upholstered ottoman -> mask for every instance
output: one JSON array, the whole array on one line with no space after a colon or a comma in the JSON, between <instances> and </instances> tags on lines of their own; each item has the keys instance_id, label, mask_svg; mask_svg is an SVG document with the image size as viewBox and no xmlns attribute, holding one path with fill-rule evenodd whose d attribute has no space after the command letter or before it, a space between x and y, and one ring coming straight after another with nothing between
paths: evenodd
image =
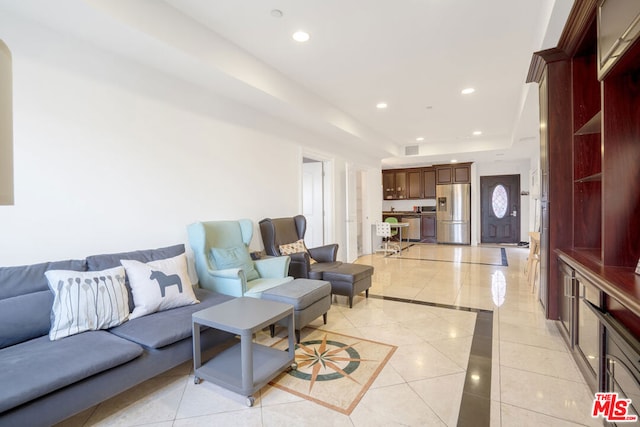
<instances>
[{"instance_id":1,"label":"upholstered ottoman","mask_svg":"<svg viewBox=\"0 0 640 427\"><path fill-rule=\"evenodd\" d=\"M349 307L352 308L353 297L363 291L368 299L368 290L371 286L371 278L374 270L373 266L357 264L343 263L336 268L323 272L322 279L331 282L332 294L347 296L349 300Z\"/></svg>"},{"instance_id":2,"label":"upholstered ottoman","mask_svg":"<svg viewBox=\"0 0 640 427\"><path fill-rule=\"evenodd\" d=\"M300 333L301 329L313 320L322 315L325 325L327 321L327 313L331 305L331 293L332 287L329 282L320 280L302 279L297 279L269 289L263 292L261 298L264 299L286 303L294 306L294 314L295 330L297 342L300 342ZM275 325L271 325L271 336L274 337Z\"/></svg>"}]
</instances>

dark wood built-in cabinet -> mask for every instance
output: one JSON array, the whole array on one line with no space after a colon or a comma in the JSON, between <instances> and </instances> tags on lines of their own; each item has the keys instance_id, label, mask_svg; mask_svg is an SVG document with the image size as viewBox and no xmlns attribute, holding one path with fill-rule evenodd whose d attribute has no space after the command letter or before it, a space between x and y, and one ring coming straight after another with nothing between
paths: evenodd
<instances>
[{"instance_id":1,"label":"dark wood built-in cabinet","mask_svg":"<svg viewBox=\"0 0 640 427\"><path fill-rule=\"evenodd\" d=\"M640 276L633 273L640 256L640 39L640 1L600 0L584 0L575 3L556 48L534 53L527 81L539 83L541 136L541 266L540 297L548 318L556 320L577 362L594 390L609 391L614 381L607 365L609 359L608 346L623 339L631 349L640 334Z\"/></svg>"},{"instance_id":2,"label":"dark wood built-in cabinet","mask_svg":"<svg viewBox=\"0 0 640 427\"><path fill-rule=\"evenodd\" d=\"M417 199L436 199L436 185L458 183L470 183L470 163L463 164L449 165L436 165L431 167L400 169L390 169L382 171L383 193L383 199L388 200Z\"/></svg>"}]
</instances>

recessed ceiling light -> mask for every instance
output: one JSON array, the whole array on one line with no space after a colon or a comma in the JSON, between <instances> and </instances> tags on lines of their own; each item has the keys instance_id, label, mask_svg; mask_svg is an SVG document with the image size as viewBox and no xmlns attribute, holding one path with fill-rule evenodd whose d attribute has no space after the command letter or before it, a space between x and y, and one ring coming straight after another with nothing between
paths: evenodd
<instances>
[{"instance_id":1,"label":"recessed ceiling light","mask_svg":"<svg viewBox=\"0 0 640 427\"><path fill-rule=\"evenodd\" d=\"M482 131L475 131L474 130L473 135L478 136L482 134Z\"/></svg>"},{"instance_id":2,"label":"recessed ceiling light","mask_svg":"<svg viewBox=\"0 0 640 427\"><path fill-rule=\"evenodd\" d=\"M309 40L310 39L310 35L306 32L301 30L297 31L292 35L292 38L296 41L301 42L305 42Z\"/></svg>"},{"instance_id":3,"label":"recessed ceiling light","mask_svg":"<svg viewBox=\"0 0 640 427\"><path fill-rule=\"evenodd\" d=\"M388 107L387 103L383 102L380 102L376 104L376 108L380 109L384 109Z\"/></svg>"},{"instance_id":4,"label":"recessed ceiling light","mask_svg":"<svg viewBox=\"0 0 640 427\"><path fill-rule=\"evenodd\" d=\"M475 89L470 87L471 88L466 88L461 91L461 93L467 95L465 94L470 94L475 92Z\"/></svg>"},{"instance_id":5,"label":"recessed ceiling light","mask_svg":"<svg viewBox=\"0 0 640 427\"><path fill-rule=\"evenodd\" d=\"M452 158L451 163L456 163L459 161L455 159L453 159Z\"/></svg>"},{"instance_id":6,"label":"recessed ceiling light","mask_svg":"<svg viewBox=\"0 0 640 427\"><path fill-rule=\"evenodd\" d=\"M423 141L424 139L424 137L418 137L417 136L416 141Z\"/></svg>"}]
</instances>

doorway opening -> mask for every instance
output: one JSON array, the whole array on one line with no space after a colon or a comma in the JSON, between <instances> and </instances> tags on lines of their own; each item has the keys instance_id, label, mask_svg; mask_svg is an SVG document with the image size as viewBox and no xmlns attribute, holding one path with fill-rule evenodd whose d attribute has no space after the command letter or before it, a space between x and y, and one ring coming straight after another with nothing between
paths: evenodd
<instances>
[{"instance_id":1,"label":"doorway opening","mask_svg":"<svg viewBox=\"0 0 640 427\"><path fill-rule=\"evenodd\" d=\"M498 176L480 176L481 192L481 243L520 243L520 175L502 175Z\"/></svg>"}]
</instances>

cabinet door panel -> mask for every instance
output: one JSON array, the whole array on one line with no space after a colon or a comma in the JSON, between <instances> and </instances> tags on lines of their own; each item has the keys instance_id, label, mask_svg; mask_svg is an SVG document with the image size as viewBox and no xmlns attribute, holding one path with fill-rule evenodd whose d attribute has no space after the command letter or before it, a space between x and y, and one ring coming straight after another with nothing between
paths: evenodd
<instances>
[{"instance_id":1,"label":"cabinet door panel","mask_svg":"<svg viewBox=\"0 0 640 427\"><path fill-rule=\"evenodd\" d=\"M436 215L423 215L421 221L421 238L425 241L431 243L436 243Z\"/></svg>"},{"instance_id":2,"label":"cabinet door panel","mask_svg":"<svg viewBox=\"0 0 640 427\"><path fill-rule=\"evenodd\" d=\"M425 169L422 174L423 178L423 198L428 199L435 199L436 195L436 173L435 169Z\"/></svg>"},{"instance_id":3,"label":"cabinet door panel","mask_svg":"<svg viewBox=\"0 0 640 427\"><path fill-rule=\"evenodd\" d=\"M437 171L437 184L448 184L452 183L452 171L451 167L447 167L443 168L438 168Z\"/></svg>"},{"instance_id":4,"label":"cabinet door panel","mask_svg":"<svg viewBox=\"0 0 640 427\"><path fill-rule=\"evenodd\" d=\"M407 199L407 173L403 171L401 172L395 172L395 199Z\"/></svg>"},{"instance_id":5,"label":"cabinet door panel","mask_svg":"<svg viewBox=\"0 0 640 427\"><path fill-rule=\"evenodd\" d=\"M383 190L383 198L388 200L390 199L394 199L395 189L395 172L385 171L382 172Z\"/></svg>"},{"instance_id":6,"label":"cabinet door panel","mask_svg":"<svg viewBox=\"0 0 640 427\"><path fill-rule=\"evenodd\" d=\"M470 170L469 166L464 165L466 166L457 166L453 168L453 173L454 183L470 183Z\"/></svg>"},{"instance_id":7,"label":"cabinet door panel","mask_svg":"<svg viewBox=\"0 0 640 427\"><path fill-rule=\"evenodd\" d=\"M409 199L418 199L422 198L423 191L421 184L421 170L412 170L407 172L408 187L407 195Z\"/></svg>"}]
</instances>

